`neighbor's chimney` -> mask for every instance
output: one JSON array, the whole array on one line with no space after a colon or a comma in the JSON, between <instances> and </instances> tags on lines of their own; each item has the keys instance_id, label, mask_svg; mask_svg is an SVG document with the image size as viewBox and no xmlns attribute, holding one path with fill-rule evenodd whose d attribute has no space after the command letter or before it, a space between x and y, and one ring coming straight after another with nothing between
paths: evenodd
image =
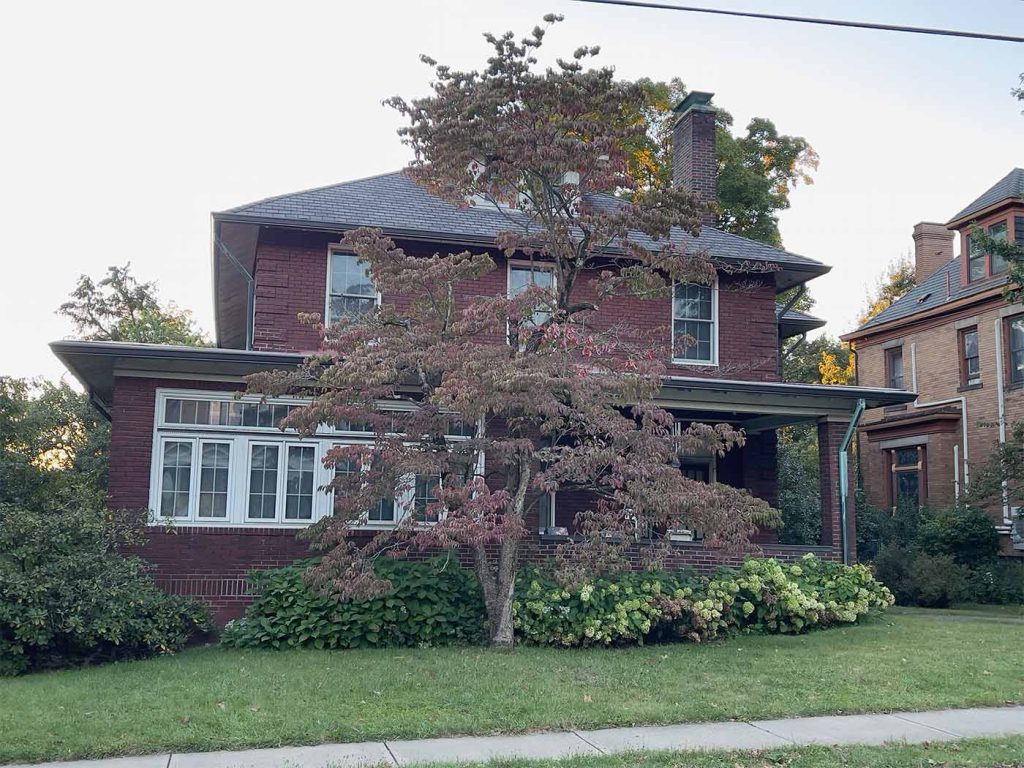
<instances>
[{"instance_id":1,"label":"neighbor's chimney","mask_svg":"<svg viewBox=\"0 0 1024 768\"><path fill-rule=\"evenodd\" d=\"M948 229L944 224L931 222L921 222L914 226L913 237L915 245L915 279L918 284L945 264L953 259L953 243L954 233Z\"/></svg>"},{"instance_id":2,"label":"neighbor's chimney","mask_svg":"<svg viewBox=\"0 0 1024 768\"><path fill-rule=\"evenodd\" d=\"M695 193L706 203L713 206L717 197L717 164L715 148L715 108L709 104L714 94L706 92L694 91L685 97L674 109L677 116L673 129L672 146L673 185ZM702 217L702 223L709 226L715 223L715 211L707 210Z\"/></svg>"}]
</instances>

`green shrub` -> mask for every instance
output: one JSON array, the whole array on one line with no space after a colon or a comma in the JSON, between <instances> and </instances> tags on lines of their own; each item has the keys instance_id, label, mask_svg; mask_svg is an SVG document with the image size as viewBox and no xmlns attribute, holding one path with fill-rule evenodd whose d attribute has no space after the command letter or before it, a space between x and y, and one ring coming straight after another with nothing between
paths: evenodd
<instances>
[{"instance_id":1,"label":"green shrub","mask_svg":"<svg viewBox=\"0 0 1024 768\"><path fill-rule=\"evenodd\" d=\"M700 643L739 632L794 633L856 621L872 609L890 606L894 598L888 589L874 578L867 566L823 562L810 554L795 564L785 565L773 559L748 559L739 569L722 569L711 579L655 573L626 573L594 579L570 591L531 571L521 579L515 607L516 632L527 642L566 646L611 645L682 639Z\"/></svg>"},{"instance_id":2,"label":"green shrub","mask_svg":"<svg viewBox=\"0 0 1024 768\"><path fill-rule=\"evenodd\" d=\"M174 652L184 646L192 635L211 630L204 607L195 601L165 594L155 586L138 558L118 555L116 546L136 540L137 526L90 509L34 511L0 504L0 674L16 674L28 671Z\"/></svg>"},{"instance_id":3,"label":"green shrub","mask_svg":"<svg viewBox=\"0 0 1024 768\"><path fill-rule=\"evenodd\" d=\"M392 590L388 595L366 600L340 601L313 593L302 578L311 562L301 562L286 568L256 571L250 574L257 596L243 619L230 623L222 635L222 643L235 647L301 647L326 648L388 647L480 643L486 639L486 616L478 584L472 573L459 567L456 561L437 558L427 561L384 560L376 565L377 574L391 581Z\"/></svg>"},{"instance_id":4,"label":"green shrub","mask_svg":"<svg viewBox=\"0 0 1024 768\"><path fill-rule=\"evenodd\" d=\"M899 604L927 607L946 607L967 597L967 579L968 569L956 563L951 555L931 555L896 547L886 547L880 553L874 564L876 576L890 588Z\"/></svg>"},{"instance_id":5,"label":"green shrub","mask_svg":"<svg viewBox=\"0 0 1024 768\"><path fill-rule=\"evenodd\" d=\"M1024 563L1006 558L975 566L967 574L965 599L968 601L989 604L1024 604Z\"/></svg>"},{"instance_id":6,"label":"green shrub","mask_svg":"<svg viewBox=\"0 0 1024 768\"><path fill-rule=\"evenodd\" d=\"M693 596L694 590L685 580L662 573L625 572L593 579L571 590L561 587L552 579L533 568L522 571L517 582L517 597L512 607L516 633L526 642L543 645L574 646L641 644L657 629L669 599L685 600Z\"/></svg>"},{"instance_id":7,"label":"green shrub","mask_svg":"<svg viewBox=\"0 0 1024 768\"><path fill-rule=\"evenodd\" d=\"M917 535L917 546L923 552L930 555L949 555L959 564L973 566L995 560L999 549L999 535L991 518L981 510L976 508L955 507L936 511L922 516Z\"/></svg>"}]
</instances>

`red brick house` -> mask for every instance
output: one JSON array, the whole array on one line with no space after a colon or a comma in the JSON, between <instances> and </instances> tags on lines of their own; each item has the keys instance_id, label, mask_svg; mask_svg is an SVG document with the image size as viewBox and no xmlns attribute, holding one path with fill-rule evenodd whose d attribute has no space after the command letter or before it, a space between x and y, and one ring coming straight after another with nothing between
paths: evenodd
<instances>
[{"instance_id":1,"label":"red brick house","mask_svg":"<svg viewBox=\"0 0 1024 768\"><path fill-rule=\"evenodd\" d=\"M315 436L301 439L274 426L289 408L303 406L300 400L232 399L246 373L294 365L319 345L315 331L297 322L297 313L337 313L402 299L379 294L355 258L337 247L343 232L358 226L379 227L409 253L488 248L501 267L470 286L473 293L504 294L531 277L530 267L506 259L493 245L514 211L454 207L415 185L404 173L398 172L272 198L213 214L212 260L216 321L215 349L68 341L50 345L112 421L109 490L111 508L151 509L154 522L144 555L156 565L156 577L167 590L199 596L211 603L221 621L239 614L247 600L246 571L285 564L307 552L295 533L331 511L331 496L319 490L331 477L319 459L330 446L373 439L356 428L326 427ZM821 262L704 226L698 238L674 231L672 239L730 265L756 265L754 272L721 271L715 286L676 286L674 299L605 302L593 321L628 314L638 323L661 333L669 371L661 398L683 424L695 421L731 422L747 430L747 445L719 459L692 457L679 468L696 478L740 486L773 503L776 495L776 428L796 422L816 422L821 447L822 525L820 546L800 548L776 544L772 531L762 532L761 543L768 554L791 559L809 550L831 559L855 558L852 508L846 510L839 480L840 453L862 408L909 402L914 396L889 389L793 385L779 380L780 340L820 327L822 321L777 305L777 295L829 271ZM715 186L714 116L709 94L693 94L678 107L675 154L677 182L713 198ZM532 517L538 535L525 548L527 558L546 557L572 528L575 502L570 493L537 500ZM673 532L673 565L711 566L713 559L694 532ZM367 528L387 527L411 512L416 500L411 495L368 513ZM592 195L587 205L616 205L612 196Z\"/></svg>"},{"instance_id":2,"label":"red brick house","mask_svg":"<svg viewBox=\"0 0 1024 768\"><path fill-rule=\"evenodd\" d=\"M944 224L921 222L914 227L916 286L898 301L844 338L854 345L860 384L907 389L919 393L914 402L870 411L859 429L859 445L865 489L870 504L889 509L902 500L923 506L950 506L969 486L972 470L986 461L997 443L1005 441L1010 426L1024 418L1024 304L1008 304L1002 296L1009 268L1005 261L972 245L971 232L980 228L995 238L1024 243L1024 169L1016 168ZM1018 511L1005 504L990 511L1004 538L1003 552L1023 554L1024 544L1011 530ZM954 239L959 241L959 256L954 258Z\"/></svg>"}]
</instances>

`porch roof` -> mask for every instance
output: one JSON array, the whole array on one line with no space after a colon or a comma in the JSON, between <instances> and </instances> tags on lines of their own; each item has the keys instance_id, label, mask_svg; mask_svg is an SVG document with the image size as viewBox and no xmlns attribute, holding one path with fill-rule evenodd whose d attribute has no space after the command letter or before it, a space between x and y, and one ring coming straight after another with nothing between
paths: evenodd
<instances>
[{"instance_id":1,"label":"porch roof","mask_svg":"<svg viewBox=\"0 0 1024 768\"><path fill-rule=\"evenodd\" d=\"M659 402L666 407L723 421L739 422L753 432L820 418L847 419L859 399L864 399L867 409L912 402L917 395L905 391L879 388L763 382L696 377L666 376ZM83 386L100 408L108 413L112 403L114 379L117 375L164 376L171 378L240 381L243 376L256 372L296 366L304 359L304 354L134 343L66 340L51 342L50 348Z\"/></svg>"},{"instance_id":2,"label":"porch roof","mask_svg":"<svg viewBox=\"0 0 1024 768\"><path fill-rule=\"evenodd\" d=\"M662 406L691 415L694 420L717 419L737 424L752 432L762 431L796 423L822 419L848 421L858 401L863 399L868 409L914 402L917 394L903 390L870 387L751 381L697 377L672 376L666 378L659 401Z\"/></svg>"}]
</instances>

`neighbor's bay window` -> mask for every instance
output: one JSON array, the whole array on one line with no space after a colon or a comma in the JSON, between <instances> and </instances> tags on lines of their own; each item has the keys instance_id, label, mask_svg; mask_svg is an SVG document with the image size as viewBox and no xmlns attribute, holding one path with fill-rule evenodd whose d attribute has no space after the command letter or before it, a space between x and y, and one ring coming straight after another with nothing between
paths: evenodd
<instances>
[{"instance_id":1,"label":"neighbor's bay window","mask_svg":"<svg viewBox=\"0 0 1024 768\"><path fill-rule=\"evenodd\" d=\"M672 316L672 338L673 362L684 364L697 364L716 365L718 361L717 302L718 284L709 285L677 283L673 287Z\"/></svg>"},{"instance_id":2,"label":"neighbor's bay window","mask_svg":"<svg viewBox=\"0 0 1024 768\"><path fill-rule=\"evenodd\" d=\"M379 305L380 297L368 272L368 265L360 262L354 254L331 250L329 257L326 320L328 324L335 322L344 316L367 314Z\"/></svg>"},{"instance_id":3,"label":"neighbor's bay window","mask_svg":"<svg viewBox=\"0 0 1024 768\"><path fill-rule=\"evenodd\" d=\"M276 398L263 402L250 395L237 401L231 394L159 389L157 393L150 487L150 507L158 520L172 520L179 524L295 527L308 525L334 513L334 497L329 486L335 476L356 473L351 458L325 467L325 457L332 448L347 445L373 445L375 436L368 425L345 422L321 426L314 435L301 437L295 430L281 430L279 421L306 404L297 398ZM362 524L372 527L392 527L411 515L423 523L437 522L436 510L426 510L438 500L439 475L407 476L397 497L381 499L364 514ZM451 442L463 441L475 435L474 425L451 414L445 436ZM396 416L409 406L381 402L381 411L394 411L396 428L400 421ZM482 456L467 472L483 473Z\"/></svg>"}]
</instances>

